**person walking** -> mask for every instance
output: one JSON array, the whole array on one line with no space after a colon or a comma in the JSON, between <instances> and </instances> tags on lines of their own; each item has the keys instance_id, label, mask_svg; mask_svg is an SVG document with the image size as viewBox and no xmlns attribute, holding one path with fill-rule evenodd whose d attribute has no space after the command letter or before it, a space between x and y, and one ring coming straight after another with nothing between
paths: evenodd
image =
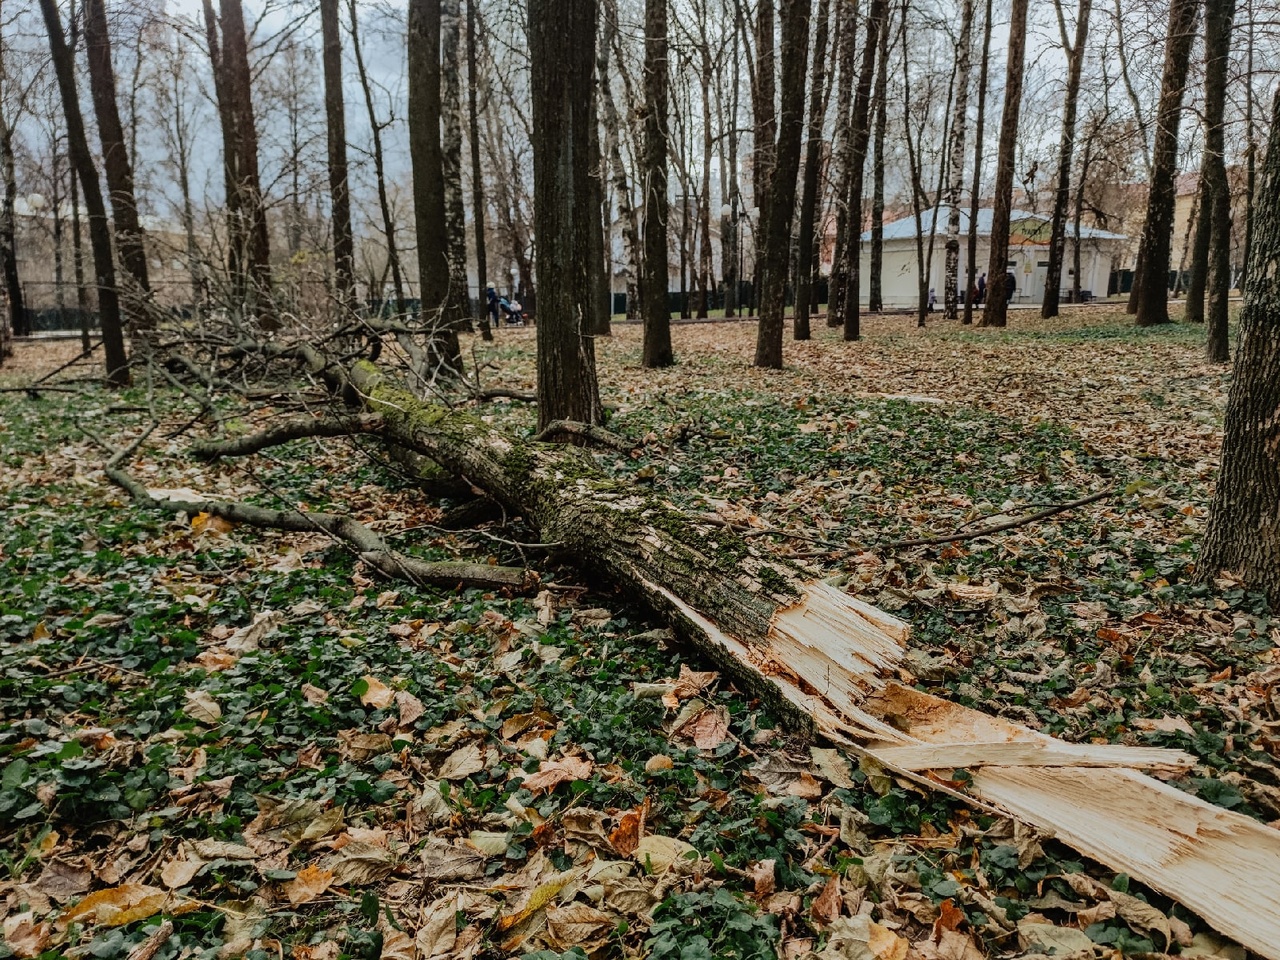
<instances>
[{"instance_id":1,"label":"person walking","mask_svg":"<svg viewBox=\"0 0 1280 960\"><path fill-rule=\"evenodd\" d=\"M493 285L489 283L486 290L487 311L491 319L492 324L495 328L500 326L500 314L498 296Z\"/></svg>"},{"instance_id":2,"label":"person walking","mask_svg":"<svg viewBox=\"0 0 1280 960\"><path fill-rule=\"evenodd\" d=\"M978 306L982 306L985 302L987 286L986 273L984 272L979 277L976 284L977 297L975 302Z\"/></svg>"}]
</instances>

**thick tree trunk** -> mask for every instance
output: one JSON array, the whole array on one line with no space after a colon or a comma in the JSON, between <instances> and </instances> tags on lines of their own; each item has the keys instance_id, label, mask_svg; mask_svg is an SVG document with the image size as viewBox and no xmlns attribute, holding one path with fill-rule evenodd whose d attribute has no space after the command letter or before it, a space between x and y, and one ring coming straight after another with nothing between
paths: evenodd
<instances>
[{"instance_id":1,"label":"thick tree trunk","mask_svg":"<svg viewBox=\"0 0 1280 960\"><path fill-rule=\"evenodd\" d=\"M798 262L796 274L793 336L795 340L807 340L811 338L810 317L813 306L813 270L815 258L815 225L820 214L821 200L819 188L823 124L827 101L825 89L828 30L836 8L833 2L819 8L819 19L815 36L810 91L809 118L798 236Z\"/></svg>"},{"instance_id":2,"label":"thick tree trunk","mask_svg":"<svg viewBox=\"0 0 1280 960\"><path fill-rule=\"evenodd\" d=\"M978 221L980 206L982 169L984 156L984 139L991 38L992 34L992 0L986 0L983 24L983 42L978 81L978 95L974 142L974 168L971 188L967 242L965 301L962 323L969 326L972 322L978 273L977 255L978 235Z\"/></svg>"},{"instance_id":3,"label":"thick tree trunk","mask_svg":"<svg viewBox=\"0 0 1280 960\"><path fill-rule=\"evenodd\" d=\"M868 301L868 312L878 313L884 311L883 282L884 226L885 200L885 176L884 163L887 122L887 108L888 58L887 53L888 31L882 29L880 49L878 56L874 98L875 112L872 154L872 197L869 258Z\"/></svg>"},{"instance_id":4,"label":"thick tree trunk","mask_svg":"<svg viewBox=\"0 0 1280 960\"><path fill-rule=\"evenodd\" d=\"M849 151L849 183L846 203L850 219L849 233L844 252L846 284L842 298L844 307L843 338L846 342L860 340L860 289L862 212L864 169L869 137L869 114L870 96L881 32L888 30L888 0L872 0L870 8L864 49L851 118L851 139Z\"/></svg>"},{"instance_id":5,"label":"thick tree trunk","mask_svg":"<svg viewBox=\"0 0 1280 960\"><path fill-rule=\"evenodd\" d=\"M120 313L110 232L104 200L84 127L75 81L73 55L65 40L56 0L39 0L48 36L52 60L67 122L68 151L80 182L89 219L90 239L94 258L99 311L109 382L116 386L128 386L130 377Z\"/></svg>"},{"instance_id":6,"label":"thick tree trunk","mask_svg":"<svg viewBox=\"0 0 1280 960\"><path fill-rule=\"evenodd\" d=\"M1242 578L1249 587L1265 591L1273 607L1280 603L1280 465L1274 453L1280 445L1280 349L1280 93L1274 100L1270 142L1265 155L1255 211L1255 231L1225 421L1221 464L1197 570L1206 581L1225 569Z\"/></svg>"},{"instance_id":7,"label":"thick tree trunk","mask_svg":"<svg viewBox=\"0 0 1280 960\"><path fill-rule=\"evenodd\" d=\"M451 282L441 134L441 79L440 56L442 15L441 0L411 0L408 9L409 136L413 181L421 321L430 332L433 374L460 368L461 358L456 329L447 316Z\"/></svg>"},{"instance_id":8,"label":"thick tree trunk","mask_svg":"<svg viewBox=\"0 0 1280 960\"><path fill-rule=\"evenodd\" d=\"M846 278L845 247L849 241L850 213L847 205L850 177L850 152L852 141L852 103L856 69L857 3L846 3L839 6L840 25L836 56L837 70L835 121L833 137L833 166L835 173L833 186L836 208L836 227L831 275L829 281L827 326L836 327L843 325Z\"/></svg>"},{"instance_id":9,"label":"thick tree trunk","mask_svg":"<svg viewBox=\"0 0 1280 960\"><path fill-rule=\"evenodd\" d=\"M442 168L444 177L446 224L448 235L449 290L446 320L460 329L469 329L474 312L470 298L467 268L464 203L462 180L462 115L460 67L461 0L442 0L441 49Z\"/></svg>"},{"instance_id":10,"label":"thick tree trunk","mask_svg":"<svg viewBox=\"0 0 1280 960\"><path fill-rule=\"evenodd\" d=\"M641 299L644 318L642 365L651 368L670 366L674 361L671 342L668 297L668 173L667 169L668 77L667 0L645 0L645 53L644 82L645 100L641 181L644 186L644 258L641 285Z\"/></svg>"},{"instance_id":11,"label":"thick tree trunk","mask_svg":"<svg viewBox=\"0 0 1280 960\"><path fill-rule=\"evenodd\" d=\"M486 218L484 186L481 163L478 101L479 97L478 34L479 25L475 7L478 0L466 0L467 30L466 44L468 71L468 113L469 125L468 136L471 165L473 220L473 229L477 267L477 294L481 310L480 328L483 339L490 342L493 338L490 315L485 302L486 289L489 284L485 228Z\"/></svg>"},{"instance_id":12,"label":"thick tree trunk","mask_svg":"<svg viewBox=\"0 0 1280 960\"><path fill-rule=\"evenodd\" d=\"M974 0L963 0L960 35L957 44L956 80L957 86L955 112L951 135L950 178L946 201L949 212L945 250L944 289L944 315L947 320L958 319L959 254L960 250L960 203L964 174L964 151L966 135L972 30L974 15Z\"/></svg>"},{"instance_id":13,"label":"thick tree trunk","mask_svg":"<svg viewBox=\"0 0 1280 960\"><path fill-rule=\"evenodd\" d=\"M638 289L641 259L641 243L638 217L632 198L630 182L622 154L622 128L612 89L611 56L617 40L618 22L617 0L608 0L602 8L601 37L597 59L597 74L599 78L599 95L606 141L609 171L622 232L627 304L626 311L628 319L640 318Z\"/></svg>"},{"instance_id":14,"label":"thick tree trunk","mask_svg":"<svg viewBox=\"0 0 1280 960\"><path fill-rule=\"evenodd\" d=\"M385 124L378 120L373 99L372 88L367 72L359 38L357 0L349 0L349 8L353 53L362 90L371 131L375 177L388 261L393 283L393 290L396 302L395 313L399 313L405 309L405 292L401 265L397 248L395 225L386 184L384 152L381 132Z\"/></svg>"},{"instance_id":15,"label":"thick tree trunk","mask_svg":"<svg viewBox=\"0 0 1280 960\"><path fill-rule=\"evenodd\" d=\"M1205 322L1205 298L1207 289L1209 256L1212 227L1213 196L1211 192L1216 182L1209 170L1212 161L1210 151L1206 148L1203 154L1197 194L1192 212L1192 232L1184 317L1184 322L1200 324Z\"/></svg>"},{"instance_id":16,"label":"thick tree trunk","mask_svg":"<svg viewBox=\"0 0 1280 960\"><path fill-rule=\"evenodd\" d=\"M791 227L794 219L802 137L805 115L805 78L809 36L810 0L781 0L781 100L777 123L778 135L770 172L768 202L763 212L765 224L761 262L761 294L755 366L778 369L782 367L782 348L786 293L790 262Z\"/></svg>"},{"instance_id":17,"label":"thick tree trunk","mask_svg":"<svg viewBox=\"0 0 1280 960\"><path fill-rule=\"evenodd\" d=\"M539 428L559 419L599 425L603 420L595 369L592 259L598 249L591 235L601 230L600 207L591 185L593 172L588 164L590 129L595 124L594 99L588 95L594 72L597 17L597 0L528 0L533 117L534 203L539 299L537 333Z\"/></svg>"},{"instance_id":18,"label":"thick tree trunk","mask_svg":"<svg viewBox=\"0 0 1280 960\"><path fill-rule=\"evenodd\" d=\"M598 104L598 86L594 82L590 89L591 104L588 115L594 120L589 124L587 161L589 168L588 184L590 193L589 204L593 210L596 226L588 235L590 248L589 267L591 318L591 330L597 336L611 336L611 300L610 293L611 263L606 253L609 224L605 185L607 175L599 138L599 125L596 121ZM593 68L598 62L593 60Z\"/></svg>"},{"instance_id":19,"label":"thick tree trunk","mask_svg":"<svg viewBox=\"0 0 1280 960\"><path fill-rule=\"evenodd\" d=\"M1149 326L1170 322L1168 311L1168 277L1176 188L1178 135L1191 51L1196 31L1200 0L1172 0L1153 153L1151 180L1133 287L1128 307L1129 312L1136 313L1136 325Z\"/></svg>"},{"instance_id":20,"label":"thick tree trunk","mask_svg":"<svg viewBox=\"0 0 1280 960\"><path fill-rule=\"evenodd\" d=\"M25 307L23 290L17 264L15 203L17 191L12 128L0 105L0 174L4 182L4 194L0 202L0 266L3 270L5 289L7 296L7 316L3 324L8 335L25 336L31 332ZM0 336L0 360L10 349L7 336ZM0 84L5 82L4 70L0 67Z\"/></svg>"},{"instance_id":21,"label":"thick tree trunk","mask_svg":"<svg viewBox=\"0 0 1280 960\"><path fill-rule=\"evenodd\" d=\"M339 21L339 0L320 0L321 25L322 29L328 163L336 289L338 302L344 314L355 308L354 247L351 218L346 143L341 37Z\"/></svg>"},{"instance_id":22,"label":"thick tree trunk","mask_svg":"<svg viewBox=\"0 0 1280 960\"><path fill-rule=\"evenodd\" d=\"M115 77L106 11L105 0L86 0L84 7L84 28L92 96L114 224L114 238L121 268L133 277L142 296L149 296L150 288L144 239L137 209L131 160L126 145L116 97ZM130 323L136 331L151 327L150 313L140 305L131 305L126 297L125 304Z\"/></svg>"},{"instance_id":23,"label":"thick tree trunk","mask_svg":"<svg viewBox=\"0 0 1280 960\"><path fill-rule=\"evenodd\" d=\"M1007 60L1005 98L1002 117L990 239L991 247L990 265L988 273L987 302L980 325L1002 327L1006 325L1007 307L1010 296L1006 280L1010 229L1010 213L1024 70L1025 36L1028 0L1013 0Z\"/></svg>"},{"instance_id":24,"label":"thick tree trunk","mask_svg":"<svg viewBox=\"0 0 1280 960\"><path fill-rule=\"evenodd\" d=\"M1228 301L1231 284L1230 251L1231 241L1230 188L1227 178L1225 156L1224 114L1235 0L1221 0L1207 6L1205 46L1206 66L1205 97L1206 138L1205 149L1212 201L1206 212L1210 225L1208 268L1208 303L1206 356L1210 361L1225 363L1230 359L1228 339Z\"/></svg>"},{"instance_id":25,"label":"thick tree trunk","mask_svg":"<svg viewBox=\"0 0 1280 960\"><path fill-rule=\"evenodd\" d=\"M1084 62L1092 0L1079 0L1074 43L1070 48L1067 85L1064 97L1064 115L1060 142L1054 207L1052 217L1048 268L1041 314L1044 318L1057 316L1059 311L1061 279L1065 247L1067 210L1070 202L1070 184L1080 83Z\"/></svg>"}]
</instances>

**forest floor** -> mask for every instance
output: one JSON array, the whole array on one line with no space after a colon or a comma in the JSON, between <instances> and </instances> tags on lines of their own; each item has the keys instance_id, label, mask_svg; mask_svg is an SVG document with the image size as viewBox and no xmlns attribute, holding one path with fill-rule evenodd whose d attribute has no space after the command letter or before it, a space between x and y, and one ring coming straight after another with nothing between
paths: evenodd
<instances>
[{"instance_id":1,"label":"forest floor","mask_svg":"<svg viewBox=\"0 0 1280 960\"><path fill-rule=\"evenodd\" d=\"M125 392L0 396L0 957L484 957L821 958L825 960L1244 955L1186 909L1052 840L788 736L768 710L665 639L662 624L565 558L520 546L535 538L518 520L455 532L438 526L448 504L420 494L368 440L299 441L250 460L205 465L159 429L132 467L149 487L354 514L403 549L428 559L483 558L535 567L542 586L525 597L384 582L324 536L274 533L140 510L104 478L102 446L136 437L154 399L175 427L190 418L184 399L137 386ZM1280 635L1262 599L1225 580L1202 586L1191 578L1217 461L1229 368L1202 361L1203 330L1181 324L1140 331L1116 308L1092 308L1049 322L1018 312L1004 331L871 317L862 342L847 345L818 321L812 342L785 344L785 371L753 370L754 323L676 325L674 368L640 369L638 326L595 341L610 429L636 440L634 454L597 454L603 468L646 484L676 505L758 529L757 540L911 623L913 678L932 692L1070 740L1179 747L1199 760L1177 787L1267 822L1280 819ZM464 342L489 385L532 389L535 329L501 329L494 343ZM895 541L973 530L1106 490L1110 497L1034 524L942 546L893 547ZM0 369L0 387L18 385L76 355L77 344L39 343ZM479 412L526 436L536 419L529 404L496 402ZM246 432L266 414L221 407L227 432Z\"/></svg>"}]
</instances>

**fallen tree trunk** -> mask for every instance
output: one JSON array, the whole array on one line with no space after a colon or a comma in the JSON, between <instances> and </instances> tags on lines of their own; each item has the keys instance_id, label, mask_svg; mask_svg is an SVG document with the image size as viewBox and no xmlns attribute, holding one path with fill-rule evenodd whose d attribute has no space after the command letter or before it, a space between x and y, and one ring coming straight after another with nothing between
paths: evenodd
<instances>
[{"instance_id":1,"label":"fallen tree trunk","mask_svg":"<svg viewBox=\"0 0 1280 960\"><path fill-rule=\"evenodd\" d=\"M982 806L1006 812L1187 905L1224 933L1266 957L1280 960L1280 832L1165 785L1137 770L1186 771L1195 760L1181 751L1066 744L1017 724L945 701L897 682L909 633L908 625L820 581L792 563L760 553L730 530L702 522L624 481L609 479L580 449L516 440L480 420L423 401L363 361L352 369L349 382L371 411L382 415L385 438L417 451L481 489L599 574L629 589L674 626L683 640L802 730L816 732L897 774ZM973 769L967 789L958 791L950 773L959 766Z\"/></svg>"}]
</instances>

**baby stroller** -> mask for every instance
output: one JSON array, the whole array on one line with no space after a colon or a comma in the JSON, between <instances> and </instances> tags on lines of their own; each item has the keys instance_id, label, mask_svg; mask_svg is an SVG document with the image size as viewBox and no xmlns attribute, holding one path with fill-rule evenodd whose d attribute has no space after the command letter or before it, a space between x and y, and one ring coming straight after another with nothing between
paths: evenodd
<instances>
[{"instance_id":1,"label":"baby stroller","mask_svg":"<svg viewBox=\"0 0 1280 960\"><path fill-rule=\"evenodd\" d=\"M499 307L502 310L508 326L522 326L526 323L522 310L522 304L516 300L509 300L501 296L498 300Z\"/></svg>"}]
</instances>

